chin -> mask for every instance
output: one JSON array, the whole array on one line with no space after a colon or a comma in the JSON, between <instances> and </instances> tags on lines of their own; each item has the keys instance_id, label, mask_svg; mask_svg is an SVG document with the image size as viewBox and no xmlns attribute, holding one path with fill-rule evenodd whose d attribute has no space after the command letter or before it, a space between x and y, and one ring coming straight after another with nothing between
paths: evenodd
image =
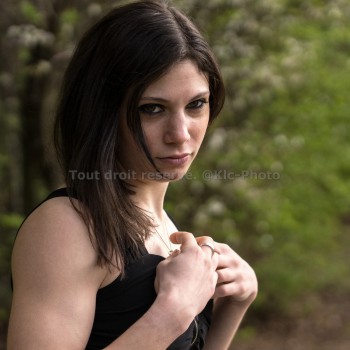
<instances>
[{"instance_id":1,"label":"chin","mask_svg":"<svg viewBox=\"0 0 350 350\"><path fill-rule=\"evenodd\" d=\"M181 180L188 175L187 172L187 171L182 172L182 171L180 172L173 172L169 174L168 181L173 182Z\"/></svg>"},{"instance_id":2,"label":"chin","mask_svg":"<svg viewBox=\"0 0 350 350\"><path fill-rule=\"evenodd\" d=\"M186 172L178 172L170 171L172 172L163 171L165 172L152 173L148 173L147 178L148 180L160 182L171 182L181 180L186 174Z\"/></svg>"}]
</instances>

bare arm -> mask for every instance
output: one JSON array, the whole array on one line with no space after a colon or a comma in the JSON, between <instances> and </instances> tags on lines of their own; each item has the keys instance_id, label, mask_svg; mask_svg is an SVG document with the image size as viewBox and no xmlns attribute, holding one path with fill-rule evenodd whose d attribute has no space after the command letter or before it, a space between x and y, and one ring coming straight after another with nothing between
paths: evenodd
<instances>
[{"instance_id":1,"label":"bare arm","mask_svg":"<svg viewBox=\"0 0 350 350\"><path fill-rule=\"evenodd\" d=\"M66 198L55 198L45 203L32 213L21 228L15 243L12 258L12 268L14 288L8 335L8 349L81 349L85 346L91 327L94 315L96 291L104 276L104 272L96 266L96 256L92 248L85 226Z\"/></svg>"},{"instance_id":2,"label":"bare arm","mask_svg":"<svg viewBox=\"0 0 350 350\"><path fill-rule=\"evenodd\" d=\"M229 297L215 299L214 304L212 323L206 339L205 350L224 350L228 349L234 337L245 314L251 302L243 303L239 303L235 302Z\"/></svg>"},{"instance_id":3,"label":"bare arm","mask_svg":"<svg viewBox=\"0 0 350 350\"><path fill-rule=\"evenodd\" d=\"M91 243L85 226L66 198L55 198L43 204L27 219L20 231L15 244L12 261L14 288L8 335L8 350L58 350L84 349L89 337L94 317L96 294L106 274L106 270L96 266L96 254ZM215 271L217 264L199 249L192 235L183 232L184 242L184 254L166 260L159 264L157 271L157 285L158 297L147 313L106 349L164 349L178 336L186 330L195 315L210 297L214 291L217 277ZM183 276L184 266L194 259L198 263L194 269L187 271L189 275ZM197 295L192 292L202 285L210 286L202 289L200 300L191 299L190 295ZM188 277L194 282L189 286ZM189 300L184 304L183 299ZM174 284L174 277L178 283Z\"/></svg>"},{"instance_id":4,"label":"bare arm","mask_svg":"<svg viewBox=\"0 0 350 350\"><path fill-rule=\"evenodd\" d=\"M218 279L216 289L214 295L214 306L211 326L206 339L205 350L224 350L228 349L232 341L247 310L256 297L258 288L256 276L252 268L236 253L227 245L215 242L213 242L215 249L218 253L218 266L216 271L218 275ZM211 240L210 237L197 237L198 244Z\"/></svg>"}]
</instances>

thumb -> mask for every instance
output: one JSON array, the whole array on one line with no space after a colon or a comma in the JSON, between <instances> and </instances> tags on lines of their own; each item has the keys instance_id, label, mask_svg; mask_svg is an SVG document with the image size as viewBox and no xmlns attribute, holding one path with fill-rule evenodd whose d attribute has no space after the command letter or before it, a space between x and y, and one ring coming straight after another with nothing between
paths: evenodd
<instances>
[{"instance_id":1,"label":"thumb","mask_svg":"<svg viewBox=\"0 0 350 350\"><path fill-rule=\"evenodd\" d=\"M189 246L196 245L197 245L197 242L195 238L192 233L183 231L179 231L181 232L175 232L171 234L169 238L170 238L171 242L175 244L181 244L181 248L185 248Z\"/></svg>"}]
</instances>

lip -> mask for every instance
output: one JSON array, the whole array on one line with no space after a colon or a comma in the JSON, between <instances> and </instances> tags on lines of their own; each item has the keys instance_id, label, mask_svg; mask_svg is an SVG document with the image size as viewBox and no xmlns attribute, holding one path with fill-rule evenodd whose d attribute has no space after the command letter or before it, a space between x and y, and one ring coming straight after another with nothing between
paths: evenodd
<instances>
[{"instance_id":1,"label":"lip","mask_svg":"<svg viewBox=\"0 0 350 350\"><path fill-rule=\"evenodd\" d=\"M190 157L190 153L185 153L181 154L176 154L165 157L158 157L158 158L161 162L166 163L170 165L183 165L187 163Z\"/></svg>"}]
</instances>

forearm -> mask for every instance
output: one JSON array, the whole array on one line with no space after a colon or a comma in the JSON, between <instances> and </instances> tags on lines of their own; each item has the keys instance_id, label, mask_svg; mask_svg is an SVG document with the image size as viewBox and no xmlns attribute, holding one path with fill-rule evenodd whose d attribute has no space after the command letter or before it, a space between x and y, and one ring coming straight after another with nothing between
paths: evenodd
<instances>
[{"instance_id":1,"label":"forearm","mask_svg":"<svg viewBox=\"0 0 350 350\"><path fill-rule=\"evenodd\" d=\"M228 349L250 304L250 302L242 303L235 302L230 299L230 297L223 297L215 300L214 305L211 325L207 336L204 350L223 350Z\"/></svg>"},{"instance_id":2,"label":"forearm","mask_svg":"<svg viewBox=\"0 0 350 350\"><path fill-rule=\"evenodd\" d=\"M176 314L169 309L169 304L156 301L149 310L125 332L106 348L104 350L115 350L120 349L137 350L141 349L150 350L164 350L189 327L191 321L191 317L178 318Z\"/></svg>"}]
</instances>

